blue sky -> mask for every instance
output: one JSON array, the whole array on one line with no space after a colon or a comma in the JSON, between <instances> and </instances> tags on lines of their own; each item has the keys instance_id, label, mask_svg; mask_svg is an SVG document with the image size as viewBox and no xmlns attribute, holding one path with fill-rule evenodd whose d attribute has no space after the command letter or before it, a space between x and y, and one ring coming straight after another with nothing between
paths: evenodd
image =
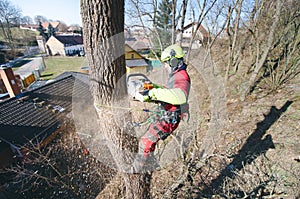
<instances>
[{"instance_id":1,"label":"blue sky","mask_svg":"<svg viewBox=\"0 0 300 199\"><path fill-rule=\"evenodd\" d=\"M59 20L64 22L68 25L74 24L78 24L80 25L82 24L81 20L80 11L80 0L10 0L10 1L14 6L19 7L22 11L22 15L25 16L30 16L33 20L35 15L40 15L45 17L49 20Z\"/></svg>"}]
</instances>

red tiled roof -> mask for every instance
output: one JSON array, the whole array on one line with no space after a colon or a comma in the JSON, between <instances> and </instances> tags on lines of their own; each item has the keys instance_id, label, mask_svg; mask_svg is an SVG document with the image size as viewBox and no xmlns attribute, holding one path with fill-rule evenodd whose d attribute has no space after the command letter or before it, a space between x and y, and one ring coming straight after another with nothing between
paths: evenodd
<instances>
[{"instance_id":1,"label":"red tiled roof","mask_svg":"<svg viewBox=\"0 0 300 199\"><path fill-rule=\"evenodd\" d=\"M43 28L47 29L49 25L49 23L51 24L53 28L57 28L60 22L56 21L56 22L43 22L42 24Z\"/></svg>"}]
</instances>

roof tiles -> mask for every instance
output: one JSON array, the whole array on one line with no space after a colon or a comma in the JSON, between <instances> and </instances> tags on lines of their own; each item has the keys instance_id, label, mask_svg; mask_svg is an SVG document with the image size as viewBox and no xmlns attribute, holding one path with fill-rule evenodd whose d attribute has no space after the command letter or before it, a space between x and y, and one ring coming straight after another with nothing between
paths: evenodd
<instances>
[{"instance_id":1,"label":"roof tiles","mask_svg":"<svg viewBox=\"0 0 300 199\"><path fill-rule=\"evenodd\" d=\"M72 74L28 92L24 93L22 97L9 99L0 103L0 141L0 152L5 147L7 147L4 142L18 146L22 146L32 140L36 139L41 140L45 138L55 131L60 125L61 118L66 116L66 113L70 112L72 108L72 102L74 98L86 98L91 95L88 88L88 84L84 83L88 79L88 75L81 75L77 77L85 80L83 81L76 78L76 73ZM87 98L91 100L91 97Z\"/></svg>"}]
</instances>

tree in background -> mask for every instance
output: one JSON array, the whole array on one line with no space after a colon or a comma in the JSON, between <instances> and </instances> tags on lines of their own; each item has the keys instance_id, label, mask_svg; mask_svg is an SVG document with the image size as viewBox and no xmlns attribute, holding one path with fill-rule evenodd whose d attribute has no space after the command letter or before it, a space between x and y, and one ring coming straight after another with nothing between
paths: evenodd
<instances>
[{"instance_id":1,"label":"tree in background","mask_svg":"<svg viewBox=\"0 0 300 199\"><path fill-rule=\"evenodd\" d=\"M75 33L82 35L82 29L80 25L78 24L71 24L69 28L73 28L71 30L69 29L67 30L72 32Z\"/></svg>"},{"instance_id":2,"label":"tree in background","mask_svg":"<svg viewBox=\"0 0 300 199\"><path fill-rule=\"evenodd\" d=\"M158 58L161 51L167 46L175 42L176 34L176 28L179 20L181 16L186 14L185 12L181 12L183 9L179 1L175 0L165 0L161 1L145 0L127 0L126 13L128 17L126 27L133 30L137 28L143 29L146 38L150 40L153 44L152 53Z\"/></svg>"},{"instance_id":3,"label":"tree in background","mask_svg":"<svg viewBox=\"0 0 300 199\"><path fill-rule=\"evenodd\" d=\"M21 14L20 10L13 5L12 5L10 1L6 0L0 0L0 11L1 9L0 16L0 21L1 31L5 40L13 52L15 51L15 45L13 41L13 37L11 28L19 24L20 18L21 18Z\"/></svg>"},{"instance_id":4,"label":"tree in background","mask_svg":"<svg viewBox=\"0 0 300 199\"><path fill-rule=\"evenodd\" d=\"M37 14L34 18L35 23L38 24L41 22L41 23L48 22L48 19L44 16L38 15Z\"/></svg>"},{"instance_id":5,"label":"tree in background","mask_svg":"<svg viewBox=\"0 0 300 199\"><path fill-rule=\"evenodd\" d=\"M164 0L159 4L158 9L158 13L156 23L158 30L158 34L161 39L163 49L168 46L172 44L172 17L173 19L172 12L172 2L169 0ZM154 44L157 43L154 39Z\"/></svg>"},{"instance_id":6,"label":"tree in background","mask_svg":"<svg viewBox=\"0 0 300 199\"><path fill-rule=\"evenodd\" d=\"M41 21L37 24L39 24L39 28L38 26L37 30L42 37L47 41L48 37L48 35L45 31L47 30L43 28L45 27L42 26L42 22Z\"/></svg>"},{"instance_id":7,"label":"tree in background","mask_svg":"<svg viewBox=\"0 0 300 199\"><path fill-rule=\"evenodd\" d=\"M222 4L227 6L227 13L223 8L223 16L226 20L223 37L225 34L226 36L217 40L228 47L227 57L225 80L241 75L247 77L239 87L242 101L258 88L273 92L300 73L299 64L299 28L300 24L299 17L299 2L294 0L286 2L281 0L273 1L257 1L249 3L247 0L237 0L229 4Z\"/></svg>"},{"instance_id":8,"label":"tree in background","mask_svg":"<svg viewBox=\"0 0 300 199\"><path fill-rule=\"evenodd\" d=\"M33 24L33 19L29 16L24 16L23 18L22 16L20 23L25 24Z\"/></svg>"},{"instance_id":9,"label":"tree in background","mask_svg":"<svg viewBox=\"0 0 300 199\"><path fill-rule=\"evenodd\" d=\"M52 27L54 26L51 25L51 23L49 23L48 28L48 38L52 37L50 36L55 36L56 34L56 29Z\"/></svg>"},{"instance_id":10,"label":"tree in background","mask_svg":"<svg viewBox=\"0 0 300 199\"><path fill-rule=\"evenodd\" d=\"M68 27L66 23L62 21L59 21L59 24L57 28L58 28L58 31L63 32L67 32L68 31Z\"/></svg>"},{"instance_id":11,"label":"tree in background","mask_svg":"<svg viewBox=\"0 0 300 199\"><path fill-rule=\"evenodd\" d=\"M250 69L251 73L248 86L245 94L250 94L257 87L265 88L271 91L275 91L288 81L292 79L300 73L299 61L300 51L299 52L300 40L299 32L300 22L299 12L300 2L294 0L286 2L287 1L278 0L275 2L269 2L267 1L263 3L263 7L256 21L257 28L260 30L270 30L268 31L255 31L255 36L256 42L253 40L252 44L256 45L256 55L254 67ZM263 40L262 37L268 38Z\"/></svg>"}]
</instances>

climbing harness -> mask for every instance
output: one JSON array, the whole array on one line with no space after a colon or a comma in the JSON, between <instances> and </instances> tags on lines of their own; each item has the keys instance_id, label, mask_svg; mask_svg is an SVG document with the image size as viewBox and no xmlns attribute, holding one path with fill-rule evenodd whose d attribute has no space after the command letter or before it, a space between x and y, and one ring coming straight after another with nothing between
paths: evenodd
<instances>
[{"instance_id":1,"label":"climbing harness","mask_svg":"<svg viewBox=\"0 0 300 199\"><path fill-rule=\"evenodd\" d=\"M189 121L188 104L184 105L185 107L183 110L182 106L175 107L177 108L174 110L166 110L163 103L158 103L158 105L154 111L148 110L146 111L152 114L143 122L139 123L135 123L135 125L136 127L151 123L160 122L164 122L168 124L176 125L182 119L187 116Z\"/></svg>"},{"instance_id":2,"label":"climbing harness","mask_svg":"<svg viewBox=\"0 0 300 199\"><path fill-rule=\"evenodd\" d=\"M99 107L106 108L119 109L133 111L140 111L151 114L147 117L147 119L141 122L133 122L133 126L135 127L139 127L148 124L158 122L167 122L165 123L176 125L187 113L188 115L188 107L186 111L182 109L182 106L178 106L174 111L169 110L165 110L164 105L163 103L157 103L157 105L152 109L154 110L146 109L142 109L113 106L104 105L94 104L94 106L96 110L100 110Z\"/></svg>"}]
</instances>

